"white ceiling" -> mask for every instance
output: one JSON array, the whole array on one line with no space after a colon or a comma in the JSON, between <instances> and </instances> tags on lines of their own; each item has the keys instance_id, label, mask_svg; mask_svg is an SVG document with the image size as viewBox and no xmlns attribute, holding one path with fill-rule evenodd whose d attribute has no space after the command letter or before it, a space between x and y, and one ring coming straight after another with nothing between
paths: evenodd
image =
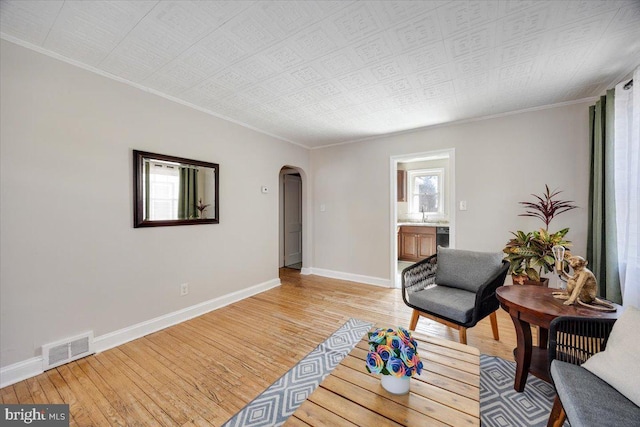
<instances>
[{"instance_id":1,"label":"white ceiling","mask_svg":"<svg viewBox=\"0 0 640 427\"><path fill-rule=\"evenodd\" d=\"M0 31L3 38L54 53L105 74L119 78L275 136L310 148L427 126L599 96L640 64L640 0L530 1L132 1L0 1Z\"/></svg>"}]
</instances>

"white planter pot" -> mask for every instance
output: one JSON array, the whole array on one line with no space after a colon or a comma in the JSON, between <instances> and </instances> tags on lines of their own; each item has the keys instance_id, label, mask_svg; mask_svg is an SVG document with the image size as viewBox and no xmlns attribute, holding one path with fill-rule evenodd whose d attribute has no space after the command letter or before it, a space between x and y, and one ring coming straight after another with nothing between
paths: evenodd
<instances>
[{"instance_id":1,"label":"white planter pot","mask_svg":"<svg viewBox=\"0 0 640 427\"><path fill-rule=\"evenodd\" d=\"M384 389L393 394L399 395L408 393L410 388L410 377L402 376L404 377L398 377L391 375L381 375L381 384Z\"/></svg>"}]
</instances>

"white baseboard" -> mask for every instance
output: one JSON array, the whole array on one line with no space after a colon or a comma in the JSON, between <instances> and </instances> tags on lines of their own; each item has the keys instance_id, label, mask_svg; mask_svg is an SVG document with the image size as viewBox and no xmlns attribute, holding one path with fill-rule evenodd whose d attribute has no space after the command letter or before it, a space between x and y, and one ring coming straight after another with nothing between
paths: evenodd
<instances>
[{"instance_id":1,"label":"white baseboard","mask_svg":"<svg viewBox=\"0 0 640 427\"><path fill-rule=\"evenodd\" d=\"M0 388L7 386L43 373L43 360L42 356L32 357L32 358L9 365L0 369Z\"/></svg>"},{"instance_id":2,"label":"white baseboard","mask_svg":"<svg viewBox=\"0 0 640 427\"><path fill-rule=\"evenodd\" d=\"M280 279L278 278L244 289L228 294L161 316L109 333L94 338L94 348L96 352L101 352L149 334L177 324L265 291L280 285ZM0 369L0 388L4 387L43 373L43 359L41 355L9 365Z\"/></svg>"},{"instance_id":3,"label":"white baseboard","mask_svg":"<svg viewBox=\"0 0 640 427\"><path fill-rule=\"evenodd\" d=\"M300 272L301 275L308 275L312 274L312 269L307 267L303 267Z\"/></svg>"},{"instance_id":4,"label":"white baseboard","mask_svg":"<svg viewBox=\"0 0 640 427\"><path fill-rule=\"evenodd\" d=\"M350 281L372 285L388 288L393 288L393 283L388 279L386 279L368 276L350 273L336 271L324 269L316 268L311 268L309 274L314 274L320 276Z\"/></svg>"}]
</instances>

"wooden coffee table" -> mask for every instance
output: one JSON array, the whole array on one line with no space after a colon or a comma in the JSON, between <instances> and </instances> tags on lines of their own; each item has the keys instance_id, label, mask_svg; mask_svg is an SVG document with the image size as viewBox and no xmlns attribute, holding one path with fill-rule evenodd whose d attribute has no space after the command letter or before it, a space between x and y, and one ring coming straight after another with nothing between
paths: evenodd
<instances>
[{"instance_id":1,"label":"wooden coffee table","mask_svg":"<svg viewBox=\"0 0 640 427\"><path fill-rule=\"evenodd\" d=\"M286 422L285 426L321 426L417 426L422 425L479 426L479 351L473 347L433 337L412 333L418 344L418 352L424 364L422 375L412 377L409 395L394 395L385 391L380 384L380 376L367 373L365 361L369 346L366 335Z\"/></svg>"},{"instance_id":2,"label":"wooden coffee table","mask_svg":"<svg viewBox=\"0 0 640 427\"><path fill-rule=\"evenodd\" d=\"M557 317L564 316L573 316L617 319L623 310L621 306L614 304L617 309L615 313L606 313L575 305L567 306L560 300L553 297L552 292L560 291L558 289L527 285L500 286L495 293L503 309L509 313L515 326L517 338L517 347L514 351L515 360L517 365L514 385L514 389L519 392L523 391L526 384L528 372L550 383L550 377L548 369L548 352L547 348L548 332L551 321ZM532 345L531 325L539 325L538 346Z\"/></svg>"}]
</instances>

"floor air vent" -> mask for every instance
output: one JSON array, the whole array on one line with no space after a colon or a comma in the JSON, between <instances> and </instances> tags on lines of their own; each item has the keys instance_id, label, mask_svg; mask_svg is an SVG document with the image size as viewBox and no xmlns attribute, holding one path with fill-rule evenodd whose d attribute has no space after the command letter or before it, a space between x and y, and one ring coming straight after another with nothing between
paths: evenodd
<instances>
[{"instance_id":1,"label":"floor air vent","mask_svg":"<svg viewBox=\"0 0 640 427\"><path fill-rule=\"evenodd\" d=\"M43 370L47 370L86 356L94 353L93 346L93 332L88 332L83 334L53 343L42 346L43 362Z\"/></svg>"}]
</instances>

